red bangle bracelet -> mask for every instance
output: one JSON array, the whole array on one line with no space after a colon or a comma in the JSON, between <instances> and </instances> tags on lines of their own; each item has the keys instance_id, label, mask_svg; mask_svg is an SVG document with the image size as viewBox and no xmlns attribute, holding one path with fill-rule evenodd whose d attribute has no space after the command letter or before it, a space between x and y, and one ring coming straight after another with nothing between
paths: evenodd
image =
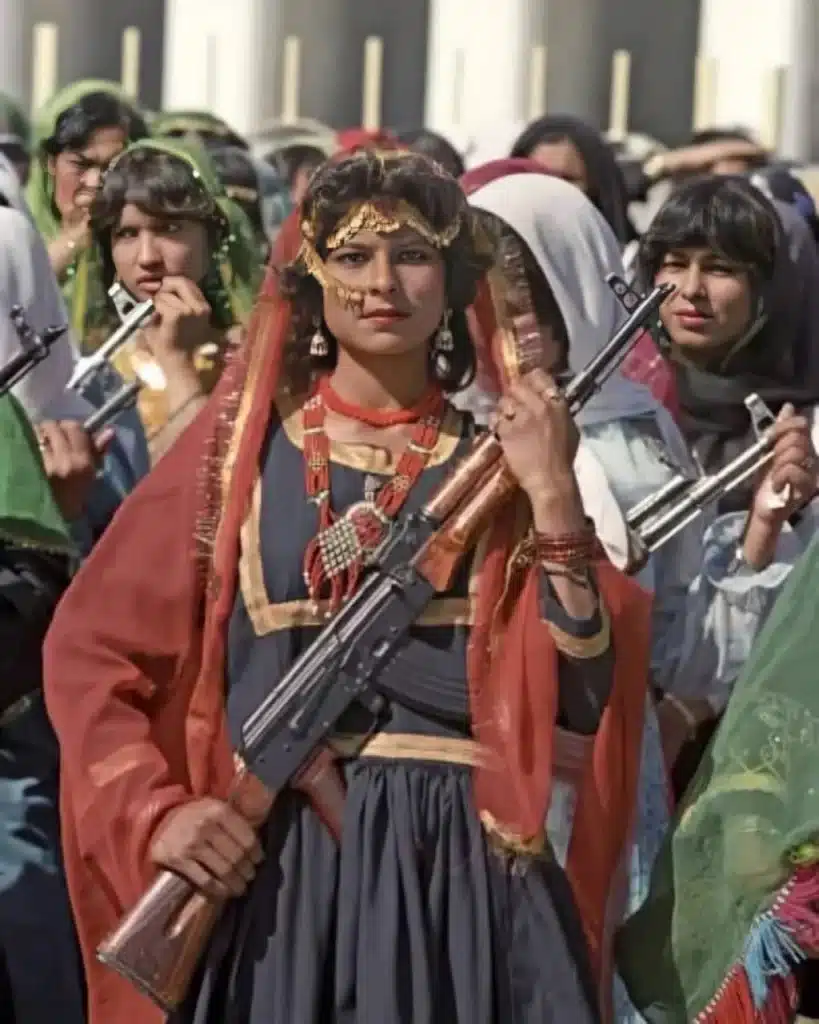
<instances>
[{"instance_id":1,"label":"red bangle bracelet","mask_svg":"<svg viewBox=\"0 0 819 1024\"><path fill-rule=\"evenodd\" d=\"M574 534L558 535L548 535L535 532L533 536L533 544L536 556L539 561L574 569L585 568L598 557L600 548L593 523L588 519L586 527L583 531Z\"/></svg>"}]
</instances>

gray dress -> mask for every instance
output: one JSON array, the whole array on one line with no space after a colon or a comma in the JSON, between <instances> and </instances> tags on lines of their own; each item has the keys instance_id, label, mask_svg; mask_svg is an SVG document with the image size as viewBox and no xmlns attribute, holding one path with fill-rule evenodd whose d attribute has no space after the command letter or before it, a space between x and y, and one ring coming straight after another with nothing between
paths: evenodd
<instances>
[{"instance_id":1,"label":"gray dress","mask_svg":"<svg viewBox=\"0 0 819 1024\"><path fill-rule=\"evenodd\" d=\"M470 767L434 762L355 758L344 763L348 792L341 846L337 846L300 793L284 793L263 836L265 859L245 896L230 905L218 928L187 1004L174 1024L591 1024L599 1019L584 939L567 880L554 858L511 860L490 849L473 806ZM244 578L229 628L227 713L234 732L313 637L316 628L295 624L306 595L301 573L303 550L316 530L316 515L305 497L303 455L281 427L274 428L263 458L258 493L257 553L267 606L249 600ZM418 626L389 669L407 681L408 703L392 705L379 724L382 732L458 738L469 738L466 671L467 627L438 624ZM561 716L584 718L610 684L611 660L606 657L561 665L563 694L574 693L573 704L561 701ZM333 462L331 470L333 505L339 511L365 495L366 472ZM428 468L411 493L407 508L418 507L447 473L447 460ZM545 611L581 635L598 625L569 620L544 586ZM421 675L428 682L421 705L412 698ZM466 595L466 571L453 587L453 596ZM361 732L353 711L342 732ZM287 610L293 625L283 628L281 610ZM429 693L440 697L438 710L429 706ZM243 537L243 559L247 558L248 534Z\"/></svg>"}]
</instances>

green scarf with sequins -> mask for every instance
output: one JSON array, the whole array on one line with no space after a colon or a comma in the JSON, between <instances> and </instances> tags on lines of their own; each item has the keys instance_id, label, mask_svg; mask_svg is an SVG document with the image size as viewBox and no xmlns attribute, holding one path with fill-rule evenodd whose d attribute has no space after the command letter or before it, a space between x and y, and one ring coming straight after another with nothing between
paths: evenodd
<instances>
[{"instance_id":1,"label":"green scarf with sequins","mask_svg":"<svg viewBox=\"0 0 819 1024\"><path fill-rule=\"evenodd\" d=\"M816 681L819 650L816 595L819 578L819 535L791 573L735 685L721 725L683 801L655 865L648 899L619 932L618 965L634 1005L649 1024L780 1024L794 1019L796 965L819 952L819 688Z\"/></svg>"},{"instance_id":2,"label":"green scarf with sequins","mask_svg":"<svg viewBox=\"0 0 819 1024\"><path fill-rule=\"evenodd\" d=\"M247 322L256 300L264 272L255 235L245 212L227 196L213 164L204 148L193 141L163 138L143 140L132 145L119 156L112 166L117 165L135 151L148 150L166 154L185 163L212 199L223 228L221 241L211 258L211 265L204 282L200 282L203 293L214 311L214 323L226 329L236 324L243 325Z\"/></svg>"},{"instance_id":3,"label":"green scarf with sequins","mask_svg":"<svg viewBox=\"0 0 819 1024\"><path fill-rule=\"evenodd\" d=\"M156 138L189 139L204 135L223 140L226 145L233 145L240 137L224 120L206 111L164 111L156 114L151 121L152 135Z\"/></svg>"}]
</instances>

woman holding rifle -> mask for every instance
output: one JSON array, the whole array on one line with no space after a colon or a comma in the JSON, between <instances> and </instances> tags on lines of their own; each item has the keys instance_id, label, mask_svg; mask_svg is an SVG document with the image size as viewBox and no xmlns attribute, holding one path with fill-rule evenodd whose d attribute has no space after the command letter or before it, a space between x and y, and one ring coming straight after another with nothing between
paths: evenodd
<instances>
[{"instance_id":1,"label":"woman holding rifle","mask_svg":"<svg viewBox=\"0 0 819 1024\"><path fill-rule=\"evenodd\" d=\"M698 683L701 673L680 673L674 692L687 704L695 730L679 722L677 750L694 737L678 762L675 781L680 795L691 777L739 671L750 654L750 646L790 570L815 532L818 511L810 503L816 490L819 387L819 353L817 349L819 257L809 229L797 213L781 203L772 203L743 177L718 176L686 182L663 206L641 242L640 269L644 282L673 282L677 291L660 312L670 344L669 357L680 399L680 427L697 464L706 474L716 472L756 440L744 398L756 392L776 415L802 427L787 443L795 445L793 455L776 463L763 481L751 479L720 502L720 517L708 539L726 552L721 561L733 625L722 615L709 613L709 623L722 649L732 650L733 671L714 678L707 694Z\"/></svg>"},{"instance_id":2,"label":"woman holding rifle","mask_svg":"<svg viewBox=\"0 0 819 1024\"><path fill-rule=\"evenodd\" d=\"M353 715L336 744L349 789L340 848L298 791L284 792L260 837L224 800L233 764L230 737L354 587L365 555L396 515L419 507L469 445L476 429L445 397L471 377L474 357L463 316L488 263L457 182L415 155L360 153L329 166L314 179L303 210L303 251L258 308L244 360L229 368L211 403L131 501L72 587L51 633L47 656L49 707L62 743L65 845L71 887L90 983L92 1021L151 1020L149 1003L95 961L95 948L163 867L176 871L213 897L232 896L179 1020L315 1023L331 1020L396 1022L597 1021L596 981L604 914L600 904L588 909L583 929L566 880L544 837L555 724L595 738L597 765L577 807L581 841L568 869L589 881L584 891L602 899L617 865L633 790L647 665L647 609L645 595L598 556L572 470L578 435L558 390L545 373L518 382L497 408L497 432L525 497L495 518L492 530L449 592L427 610L392 667L406 682L408 703L390 705L369 740Z\"/></svg>"},{"instance_id":3,"label":"woman holding rifle","mask_svg":"<svg viewBox=\"0 0 819 1024\"><path fill-rule=\"evenodd\" d=\"M502 392L510 368L522 360L554 371L571 367L576 373L600 347L625 314L603 278L619 264L616 240L600 214L577 189L541 173L529 161L497 161L469 171L462 182L483 223L501 233L503 259L489 286L480 289L472 324L480 368L479 383L468 396L474 408ZM650 872L669 821L668 779L657 719L670 762L691 730L694 712L711 716L711 706L702 695L721 696L737 674L779 581L751 575L748 582L761 589L757 602L737 602L737 579L731 563L736 540L723 519L706 533L701 522L689 525L652 557L638 577L654 594L651 676L658 698L647 701L639 791L631 840L629 892L624 878L618 879L612 903L622 911L638 908L647 894ZM583 460L596 459L602 469L597 486L583 490L584 502L605 544L613 531L597 511L600 493L609 485L624 512L659 490L674 474L674 464L693 474L695 467L677 427L648 392L619 376L579 414ZM557 748L557 779L549 814L549 833L559 855L564 855L571 837L575 786L590 753L574 736L561 735ZM806 423L792 414L779 427L778 455L798 469L798 461L811 453ZM618 1022L639 1020L619 984L616 989ZM511 318L536 324L519 344L508 328ZM775 538L780 525L773 521L768 527ZM788 455L793 444L801 455Z\"/></svg>"}]
</instances>

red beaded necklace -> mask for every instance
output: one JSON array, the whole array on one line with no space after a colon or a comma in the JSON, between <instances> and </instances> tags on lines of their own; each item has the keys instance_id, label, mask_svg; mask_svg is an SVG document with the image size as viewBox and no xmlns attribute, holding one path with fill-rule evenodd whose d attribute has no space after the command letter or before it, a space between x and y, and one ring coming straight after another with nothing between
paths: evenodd
<instances>
[{"instance_id":1,"label":"red beaded necklace","mask_svg":"<svg viewBox=\"0 0 819 1024\"><path fill-rule=\"evenodd\" d=\"M304 579L311 599L316 602L327 596L332 611L353 593L367 560L385 538L392 520L399 512L437 445L446 403L439 387L432 385L413 408L390 411L366 410L346 402L332 390L328 377L323 377L303 408L304 447L307 496L319 509L319 532L307 546L303 565ZM340 518L332 511L330 485L330 443L325 430L326 409L372 426L385 427L400 424L414 424L412 435L400 458L394 475L380 490L374 500L366 500L352 504Z\"/></svg>"}]
</instances>

